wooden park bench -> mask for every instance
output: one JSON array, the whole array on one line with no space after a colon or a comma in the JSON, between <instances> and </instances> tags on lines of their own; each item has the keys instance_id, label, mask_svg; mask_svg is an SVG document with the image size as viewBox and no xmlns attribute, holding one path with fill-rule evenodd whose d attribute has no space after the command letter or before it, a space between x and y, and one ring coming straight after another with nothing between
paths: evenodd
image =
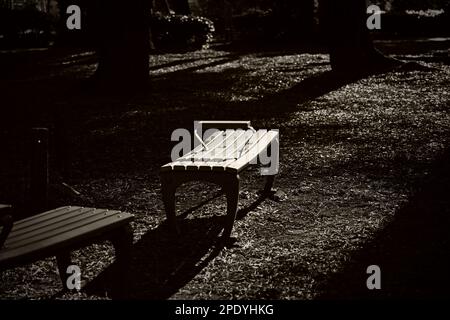
<instances>
[{"instance_id":1,"label":"wooden park bench","mask_svg":"<svg viewBox=\"0 0 450 320\"><path fill-rule=\"evenodd\" d=\"M19 266L52 256L56 256L59 273L64 287L66 289L67 269L71 264L70 252L89 245L98 241L110 240L114 246L116 257L120 267L125 268L129 261L129 255L132 244L133 236L129 224L133 217L131 214L119 211L98 209L72 206L62 207L32 216L28 218L12 222L11 206L0 205L0 221L1 225L0 246L0 271Z\"/></svg>"},{"instance_id":2,"label":"wooden park bench","mask_svg":"<svg viewBox=\"0 0 450 320\"><path fill-rule=\"evenodd\" d=\"M230 237L238 208L240 181L239 174L252 164L261 164L259 160L261 155L270 148L271 156L277 169L261 173L267 176L264 192L268 193L272 188L275 175L278 171L279 147L279 133L275 130L256 130L251 127L250 121L198 121L198 125L202 129L195 129L194 134L201 144L187 154L161 167L160 174L162 189L162 195L168 222L172 228L178 232L177 219L175 209L175 194L177 187L186 182L200 180L214 183L222 187L227 199L227 215L226 222L221 238L226 241ZM206 135L204 141L200 136L206 130L206 134L211 129L215 129L210 135Z\"/></svg>"}]
</instances>

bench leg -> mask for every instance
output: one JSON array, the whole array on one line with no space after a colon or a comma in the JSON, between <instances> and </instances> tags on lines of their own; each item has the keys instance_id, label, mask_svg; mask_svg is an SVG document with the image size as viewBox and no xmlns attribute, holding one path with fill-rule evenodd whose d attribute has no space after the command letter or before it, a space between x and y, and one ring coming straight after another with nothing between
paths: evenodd
<instances>
[{"instance_id":1,"label":"bench leg","mask_svg":"<svg viewBox=\"0 0 450 320\"><path fill-rule=\"evenodd\" d=\"M273 187L275 176L276 175L270 175L266 177L266 181L265 186L263 192L264 195L269 195Z\"/></svg>"},{"instance_id":2,"label":"bench leg","mask_svg":"<svg viewBox=\"0 0 450 320\"><path fill-rule=\"evenodd\" d=\"M166 175L162 175L161 180L162 196L166 214L167 220L170 228L177 234L180 232L176 221L175 200L176 202L175 195L177 186L174 182L173 178Z\"/></svg>"},{"instance_id":3,"label":"bench leg","mask_svg":"<svg viewBox=\"0 0 450 320\"><path fill-rule=\"evenodd\" d=\"M12 229L13 225L13 218L11 214L10 215L11 208L10 206L0 205L0 226L2 226L2 230L0 233L0 249L3 247L4 243L8 237L8 236Z\"/></svg>"},{"instance_id":4,"label":"bench leg","mask_svg":"<svg viewBox=\"0 0 450 320\"><path fill-rule=\"evenodd\" d=\"M123 298L127 298L129 295L129 272L131 261L131 253L133 242L133 232L131 226L128 225L115 232L112 237L111 241L114 247L115 253L115 257L118 268L118 273L115 275L113 280L116 285L114 287L118 291L112 293L114 297Z\"/></svg>"},{"instance_id":5,"label":"bench leg","mask_svg":"<svg viewBox=\"0 0 450 320\"><path fill-rule=\"evenodd\" d=\"M279 170L279 137L278 137L273 141L272 141L268 148L268 152L269 150L271 155L270 167L264 169L274 171L272 172L265 172L267 173L271 173L270 175L266 175L266 183L264 188L263 193L264 196L268 196L272 190L273 185L275 177L275 174L277 174Z\"/></svg>"},{"instance_id":6,"label":"bench leg","mask_svg":"<svg viewBox=\"0 0 450 320\"><path fill-rule=\"evenodd\" d=\"M68 277L70 276L67 272L68 267L72 264L71 259L70 252L63 252L65 253L61 253L56 256L57 264L58 269L63 288L64 291L68 290L67 281Z\"/></svg>"},{"instance_id":7,"label":"bench leg","mask_svg":"<svg viewBox=\"0 0 450 320\"><path fill-rule=\"evenodd\" d=\"M240 181L239 175L231 177L225 181L224 181L223 185L223 189L225 193L227 200L227 213L225 225L222 236L222 241L228 241L231 235L232 230L237 213L239 197Z\"/></svg>"}]
</instances>

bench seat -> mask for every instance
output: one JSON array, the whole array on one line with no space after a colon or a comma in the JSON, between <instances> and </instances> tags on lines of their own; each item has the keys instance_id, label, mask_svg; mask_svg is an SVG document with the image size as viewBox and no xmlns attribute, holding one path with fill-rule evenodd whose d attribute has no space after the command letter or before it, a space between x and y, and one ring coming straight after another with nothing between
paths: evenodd
<instances>
[{"instance_id":1,"label":"bench seat","mask_svg":"<svg viewBox=\"0 0 450 320\"><path fill-rule=\"evenodd\" d=\"M258 131L237 129L238 130L230 130L220 131L213 134L205 141L206 149L202 144L189 153L173 162L167 164L161 167L161 172L186 170L211 171L223 172L224 171L236 174L245 169L251 163L255 161L261 152L265 150L274 140L278 139L278 132L273 130L256 130Z\"/></svg>"},{"instance_id":2,"label":"bench seat","mask_svg":"<svg viewBox=\"0 0 450 320\"><path fill-rule=\"evenodd\" d=\"M131 214L119 211L71 206L65 206L14 222L12 228L7 237L2 248L0 248L0 270L8 269L39 260L51 256L57 256L58 264L64 287L66 270L70 262L70 251L89 245L99 240L111 240L115 248L117 259L126 256L132 244L132 233L129 227L129 222L134 218Z\"/></svg>"}]
</instances>

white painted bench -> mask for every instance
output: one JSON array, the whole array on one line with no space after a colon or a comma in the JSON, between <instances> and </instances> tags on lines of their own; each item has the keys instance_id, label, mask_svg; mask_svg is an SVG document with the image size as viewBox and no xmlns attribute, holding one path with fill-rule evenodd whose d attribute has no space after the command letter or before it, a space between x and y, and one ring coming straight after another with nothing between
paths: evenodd
<instances>
[{"instance_id":1,"label":"white painted bench","mask_svg":"<svg viewBox=\"0 0 450 320\"><path fill-rule=\"evenodd\" d=\"M222 236L226 241L231 234L238 208L240 179L239 174L251 165L261 164L261 156L267 157L268 148L271 154L271 161L275 161L275 170L261 172L268 177L263 192L268 193L272 188L275 175L278 171L279 151L279 134L277 130L256 130L251 127L250 121L198 121L203 131L210 129L218 129L206 138L200 145L187 154L161 167L160 172L162 187L162 195L168 221L172 228L178 232L175 204L175 194L177 187L184 183L197 180L210 182L220 185L227 198L227 220ZM200 141L203 132L195 134Z\"/></svg>"}]
</instances>

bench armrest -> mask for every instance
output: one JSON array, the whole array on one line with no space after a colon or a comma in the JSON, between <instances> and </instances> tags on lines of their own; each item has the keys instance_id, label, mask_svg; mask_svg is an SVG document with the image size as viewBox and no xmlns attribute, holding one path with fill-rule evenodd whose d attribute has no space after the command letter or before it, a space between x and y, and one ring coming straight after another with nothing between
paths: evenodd
<instances>
[{"instance_id":1,"label":"bench armrest","mask_svg":"<svg viewBox=\"0 0 450 320\"><path fill-rule=\"evenodd\" d=\"M196 121L194 126L196 130L200 125L203 131L204 131L208 129L216 129L221 130L232 129L236 130L237 129L249 129L251 126L250 121Z\"/></svg>"},{"instance_id":2,"label":"bench armrest","mask_svg":"<svg viewBox=\"0 0 450 320\"><path fill-rule=\"evenodd\" d=\"M11 214L11 206L5 205L0 205L0 225L2 228L0 234L0 250L3 246L3 245L7 238L13 226L13 219Z\"/></svg>"},{"instance_id":3,"label":"bench armrest","mask_svg":"<svg viewBox=\"0 0 450 320\"><path fill-rule=\"evenodd\" d=\"M221 121L215 120L209 121L200 121L194 121L194 134L201 144L205 146L204 141L212 134L205 135L205 132L210 129L212 129L224 131L228 129L234 130L241 129L246 130L250 129L254 131L253 127L251 125L250 121Z\"/></svg>"}]
</instances>

